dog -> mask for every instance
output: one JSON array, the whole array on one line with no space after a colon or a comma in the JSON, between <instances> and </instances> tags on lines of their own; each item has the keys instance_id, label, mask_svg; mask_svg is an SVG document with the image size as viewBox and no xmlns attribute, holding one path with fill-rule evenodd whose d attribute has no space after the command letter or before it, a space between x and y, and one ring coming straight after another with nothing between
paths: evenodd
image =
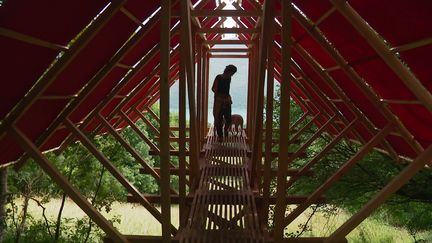
<instances>
[{"instance_id":1,"label":"dog","mask_svg":"<svg viewBox=\"0 0 432 243\"><path fill-rule=\"evenodd\" d=\"M244 121L242 116L238 114L232 114L231 117L231 126L229 130L234 134L235 131L235 135L241 134L241 133L243 129L243 125Z\"/></svg>"}]
</instances>

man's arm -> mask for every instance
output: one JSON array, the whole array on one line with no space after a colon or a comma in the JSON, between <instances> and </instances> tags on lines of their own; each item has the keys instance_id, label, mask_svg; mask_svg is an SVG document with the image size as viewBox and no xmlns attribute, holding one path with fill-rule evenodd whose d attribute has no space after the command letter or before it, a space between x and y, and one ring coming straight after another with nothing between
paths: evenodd
<instances>
[{"instance_id":1,"label":"man's arm","mask_svg":"<svg viewBox=\"0 0 432 243\"><path fill-rule=\"evenodd\" d=\"M213 83L212 88L211 90L216 94L218 90L217 91L218 85L218 80L216 77Z\"/></svg>"}]
</instances>

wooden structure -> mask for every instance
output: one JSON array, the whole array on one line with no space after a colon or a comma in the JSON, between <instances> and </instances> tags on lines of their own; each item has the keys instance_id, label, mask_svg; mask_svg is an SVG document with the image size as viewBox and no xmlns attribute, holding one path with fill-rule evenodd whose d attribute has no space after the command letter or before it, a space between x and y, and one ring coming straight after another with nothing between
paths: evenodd
<instances>
[{"instance_id":1,"label":"wooden structure","mask_svg":"<svg viewBox=\"0 0 432 243\"><path fill-rule=\"evenodd\" d=\"M0 8L0 53L2 88L0 92L0 162L3 166L14 165L18 170L30 156L107 235L107 242L216 241L220 240L273 242L344 242L346 236L389 197L419 171L432 163L432 71L428 65L432 51L431 12L432 2L393 0L374 1L336 0L309 1L297 0L243 0L232 3L234 10L224 10L225 3L218 5L212 0L145 0L105 0L68 2L67 11L60 0L37 1L5 0ZM55 149L60 152L74 141L80 141L130 193L128 200L140 203L162 224L162 237L125 236L112 226L50 162L41 151ZM323 202L325 193L348 171L373 149L386 153L396 161L408 160L407 167L335 232L324 238L284 239L284 229L313 203ZM212 80L209 76L209 58L249 58L247 130L239 137L233 137L225 144L214 145L214 137L208 127L209 89ZM139 192L98 149L86 136L90 133L110 133L160 185L162 195L146 195ZM341 140L360 143L361 149L310 195L293 197L286 194L287 189L303 176L313 176L313 167ZM127 125L131 127L161 159L161 168L152 168L120 134ZM289 165L306 150L323 133L333 139L299 170L289 170ZM178 138L169 126L169 86L179 81L179 119ZM280 128L272 128L274 79L281 83ZM319 129L295 151L290 153L290 147L313 124ZM290 124L290 98L300 105L305 113L296 123ZM141 119L159 136L159 141L152 141L134 124ZM173 227L169 208L174 202L180 205L180 228ZM267 229L268 207L275 204L274 231ZM172 172L179 175L179 192L170 188L169 179ZM238 24L236 28L224 28L222 23L229 16ZM179 156L179 168L172 168L170 156ZM150 107L159 100L161 114L156 114ZM235 33L238 38L229 40L222 38L224 33ZM271 178L276 178L276 193L270 193ZM297 208L287 214L287 204L298 204ZM265 84L267 114L263 118ZM144 113L160 125L154 127ZM173 151L172 142L178 143L178 150ZM153 203L161 203L161 211L157 210ZM190 116L186 119L186 99ZM230 45L218 49L215 44ZM226 235L235 232L237 238ZM276 142L279 150L273 150Z\"/></svg>"}]
</instances>

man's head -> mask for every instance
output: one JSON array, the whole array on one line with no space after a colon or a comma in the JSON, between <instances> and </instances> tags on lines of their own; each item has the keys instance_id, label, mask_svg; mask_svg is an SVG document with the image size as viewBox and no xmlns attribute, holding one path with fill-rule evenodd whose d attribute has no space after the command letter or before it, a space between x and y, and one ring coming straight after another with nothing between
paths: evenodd
<instances>
[{"instance_id":1,"label":"man's head","mask_svg":"<svg viewBox=\"0 0 432 243\"><path fill-rule=\"evenodd\" d=\"M225 76L226 75L230 75L231 77L235 72L236 74L237 70L236 66L235 66L231 64L227 66L226 67L224 71Z\"/></svg>"}]
</instances>

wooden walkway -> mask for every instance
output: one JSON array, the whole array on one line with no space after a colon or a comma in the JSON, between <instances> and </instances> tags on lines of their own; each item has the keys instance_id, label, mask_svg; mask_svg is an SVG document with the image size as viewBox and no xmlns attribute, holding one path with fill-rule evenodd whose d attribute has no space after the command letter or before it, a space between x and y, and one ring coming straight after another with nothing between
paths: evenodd
<instances>
[{"instance_id":1,"label":"wooden walkway","mask_svg":"<svg viewBox=\"0 0 432 243\"><path fill-rule=\"evenodd\" d=\"M214 134L213 129L210 129L207 142L205 146L205 157L200 166L200 177L199 186L195 193L187 225L181 234L180 238L180 242L264 242L264 238L260 228L256 206L253 193L250 187L248 170L249 162L247 155L247 146L245 140L245 134L227 137L223 143L218 143Z\"/></svg>"}]
</instances>

